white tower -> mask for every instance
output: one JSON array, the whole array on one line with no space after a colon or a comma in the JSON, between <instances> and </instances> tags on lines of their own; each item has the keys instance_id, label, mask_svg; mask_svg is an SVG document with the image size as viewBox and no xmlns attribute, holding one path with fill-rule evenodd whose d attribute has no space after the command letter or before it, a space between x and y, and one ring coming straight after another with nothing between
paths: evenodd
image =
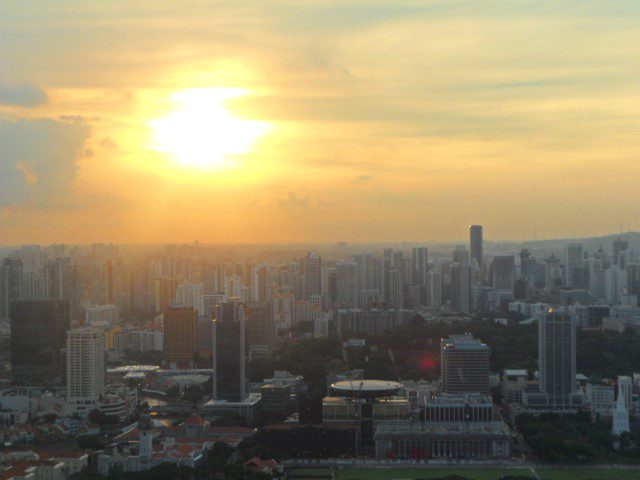
<instances>
[{"instance_id":1,"label":"white tower","mask_svg":"<svg viewBox=\"0 0 640 480\"><path fill-rule=\"evenodd\" d=\"M612 428L612 433L614 437L618 437L622 434L630 431L629 412L625 404L624 393L621 382L618 385L618 397L614 408ZM614 448L619 449L619 442L614 439Z\"/></svg>"},{"instance_id":2,"label":"white tower","mask_svg":"<svg viewBox=\"0 0 640 480\"><path fill-rule=\"evenodd\" d=\"M144 459L150 459L153 455L153 447L152 443L153 437L153 430L151 417L147 414L141 415L137 426L140 433L138 456Z\"/></svg>"}]
</instances>

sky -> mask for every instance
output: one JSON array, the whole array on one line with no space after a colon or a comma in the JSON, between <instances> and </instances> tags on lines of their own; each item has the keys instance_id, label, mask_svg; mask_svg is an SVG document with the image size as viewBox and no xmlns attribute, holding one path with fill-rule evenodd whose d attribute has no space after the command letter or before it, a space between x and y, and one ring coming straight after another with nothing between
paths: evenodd
<instances>
[{"instance_id":1,"label":"sky","mask_svg":"<svg viewBox=\"0 0 640 480\"><path fill-rule=\"evenodd\" d=\"M466 238L469 224L484 224L486 238L497 240L567 237L599 235L640 227L640 1L554 0L301 1L0 1L0 244L120 242L318 242L453 241Z\"/></svg>"}]
</instances>

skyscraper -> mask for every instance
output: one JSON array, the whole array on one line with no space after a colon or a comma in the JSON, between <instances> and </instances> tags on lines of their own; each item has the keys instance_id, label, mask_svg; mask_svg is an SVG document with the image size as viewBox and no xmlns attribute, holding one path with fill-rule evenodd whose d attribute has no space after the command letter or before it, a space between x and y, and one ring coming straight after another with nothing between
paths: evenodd
<instances>
[{"instance_id":1,"label":"skyscraper","mask_svg":"<svg viewBox=\"0 0 640 480\"><path fill-rule=\"evenodd\" d=\"M471 262L477 262L479 268L480 274L480 281L482 282L484 270L483 269L483 227L480 225L472 225L469 227L470 237L470 244Z\"/></svg>"},{"instance_id":2,"label":"skyscraper","mask_svg":"<svg viewBox=\"0 0 640 480\"><path fill-rule=\"evenodd\" d=\"M440 348L441 352L441 378L443 391L447 393L463 393L474 392L489 393L489 372L490 348L479 340L474 338L470 333L462 335L452 335L447 339L442 339Z\"/></svg>"},{"instance_id":3,"label":"skyscraper","mask_svg":"<svg viewBox=\"0 0 640 480\"><path fill-rule=\"evenodd\" d=\"M106 380L105 376L106 370L105 358L104 335L100 329L93 327L83 327L67 331L66 350L66 365L67 401L97 401L104 393Z\"/></svg>"},{"instance_id":4,"label":"skyscraper","mask_svg":"<svg viewBox=\"0 0 640 480\"><path fill-rule=\"evenodd\" d=\"M192 307L182 306L171 306L164 312L164 355L166 363L183 362L193 362L197 351L198 327L198 311Z\"/></svg>"},{"instance_id":5,"label":"skyscraper","mask_svg":"<svg viewBox=\"0 0 640 480\"><path fill-rule=\"evenodd\" d=\"M304 299L309 300L312 295L321 295L321 257L315 253L311 252L306 257L304 261Z\"/></svg>"},{"instance_id":6,"label":"skyscraper","mask_svg":"<svg viewBox=\"0 0 640 480\"><path fill-rule=\"evenodd\" d=\"M576 327L574 317L567 312L550 310L548 314L538 321L539 383L541 392L547 394L551 405L558 406L569 404L571 396L576 392Z\"/></svg>"},{"instance_id":7,"label":"skyscraper","mask_svg":"<svg viewBox=\"0 0 640 480\"><path fill-rule=\"evenodd\" d=\"M337 289L337 303L343 308L358 308L358 303L359 292L358 283L358 266L355 262L341 261L336 263Z\"/></svg>"},{"instance_id":8,"label":"skyscraper","mask_svg":"<svg viewBox=\"0 0 640 480\"><path fill-rule=\"evenodd\" d=\"M17 259L5 258L0 269L0 319L9 318L11 301L20 299L21 297L23 270L22 261Z\"/></svg>"},{"instance_id":9,"label":"skyscraper","mask_svg":"<svg viewBox=\"0 0 640 480\"><path fill-rule=\"evenodd\" d=\"M13 301L10 308L11 328L11 345L12 379L13 383L50 384L59 383L63 381L65 371L64 354L66 343L66 334L70 324L70 309L69 300L51 300L23 300Z\"/></svg>"},{"instance_id":10,"label":"skyscraper","mask_svg":"<svg viewBox=\"0 0 640 480\"><path fill-rule=\"evenodd\" d=\"M494 256L491 266L492 283L494 288L500 292L513 294L513 291L516 277L515 272L515 257L511 255Z\"/></svg>"},{"instance_id":11,"label":"skyscraper","mask_svg":"<svg viewBox=\"0 0 640 480\"><path fill-rule=\"evenodd\" d=\"M419 301L420 305L427 305L428 297L428 291L429 279L428 275L429 271L428 264L428 252L426 247L415 247L412 251L413 282L419 287Z\"/></svg>"},{"instance_id":12,"label":"skyscraper","mask_svg":"<svg viewBox=\"0 0 640 480\"><path fill-rule=\"evenodd\" d=\"M251 302L244 305L244 313L246 317L246 322L249 360L257 358L268 358L271 354L273 350L276 336L276 328L272 310L271 303L267 302Z\"/></svg>"},{"instance_id":13,"label":"skyscraper","mask_svg":"<svg viewBox=\"0 0 640 480\"><path fill-rule=\"evenodd\" d=\"M238 302L228 302L219 304L216 308L214 327L214 369L213 396L214 400L225 400L238 401L245 398L245 317L243 306Z\"/></svg>"},{"instance_id":14,"label":"skyscraper","mask_svg":"<svg viewBox=\"0 0 640 480\"><path fill-rule=\"evenodd\" d=\"M450 268L451 284L451 310L463 313L471 313L471 269L467 261L466 251L458 250L453 254L457 261L452 263Z\"/></svg>"},{"instance_id":15,"label":"skyscraper","mask_svg":"<svg viewBox=\"0 0 640 480\"><path fill-rule=\"evenodd\" d=\"M581 270L583 267L583 248L581 244L568 244L566 251L567 282L567 285L575 288L577 279L580 275Z\"/></svg>"}]
</instances>

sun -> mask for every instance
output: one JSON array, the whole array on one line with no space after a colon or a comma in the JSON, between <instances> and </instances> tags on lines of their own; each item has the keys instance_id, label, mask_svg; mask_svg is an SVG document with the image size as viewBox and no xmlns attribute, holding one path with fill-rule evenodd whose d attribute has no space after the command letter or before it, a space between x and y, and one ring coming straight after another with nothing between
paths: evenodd
<instances>
[{"instance_id":1,"label":"sun","mask_svg":"<svg viewBox=\"0 0 640 480\"><path fill-rule=\"evenodd\" d=\"M175 107L169 114L151 121L150 125L154 133L152 144L154 150L167 154L180 165L201 168L219 168L233 164L234 157L249 153L255 143L268 130L268 123L259 121L239 118L226 108L225 102L230 99L248 94L245 89L217 88L202 88L182 90L170 96L170 101Z\"/></svg>"}]
</instances>

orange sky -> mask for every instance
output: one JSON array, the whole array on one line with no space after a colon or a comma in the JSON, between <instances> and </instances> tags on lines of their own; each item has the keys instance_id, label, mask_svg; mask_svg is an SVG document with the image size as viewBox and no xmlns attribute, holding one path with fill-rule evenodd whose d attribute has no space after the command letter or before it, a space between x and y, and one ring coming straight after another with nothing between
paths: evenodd
<instances>
[{"instance_id":1,"label":"orange sky","mask_svg":"<svg viewBox=\"0 0 640 480\"><path fill-rule=\"evenodd\" d=\"M0 243L112 242L243 242L453 240L464 238L469 223L481 223L491 239L532 239L534 226L547 237L598 235L617 231L621 222L639 228L640 128L640 3L633 1L566 0L561 2L373 1L357 1L259 2L60 2L30 1L3 3L0 27ZM187 121L181 135L192 140L191 154L205 157L223 143L234 152L203 166L158 148L154 122L180 111L180 92L240 88L244 93L220 103L220 115L176 116ZM244 124L266 126L247 150L233 148L236 136L242 141Z\"/></svg>"}]
</instances>

